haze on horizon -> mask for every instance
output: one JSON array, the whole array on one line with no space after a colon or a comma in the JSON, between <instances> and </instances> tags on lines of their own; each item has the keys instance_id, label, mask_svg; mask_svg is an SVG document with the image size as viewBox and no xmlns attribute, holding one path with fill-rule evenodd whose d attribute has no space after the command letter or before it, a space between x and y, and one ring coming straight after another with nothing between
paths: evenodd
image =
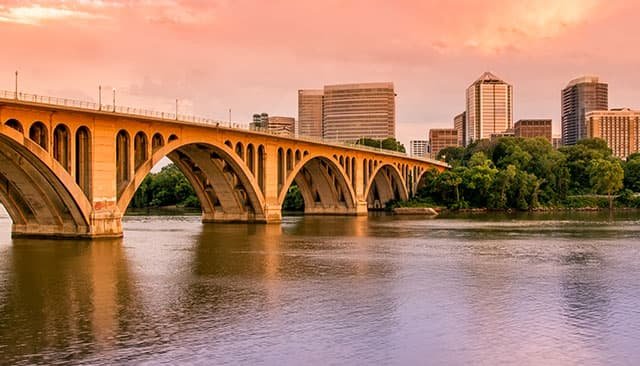
<instances>
[{"instance_id":1,"label":"haze on horizon","mask_svg":"<svg viewBox=\"0 0 640 366\"><path fill-rule=\"evenodd\" d=\"M514 85L514 118L553 118L555 133L559 133L560 91L574 77L593 73L609 84L609 107L640 107L640 50L634 46L639 40L634 18L640 10L640 3L620 0L566 0L492 1L490 7L481 1L466 0L450 1L277 1L264 2L241 0L182 1L168 0L131 2L122 0L32 1L3 0L0 6L0 36L5 56L0 59L0 89L14 90L14 70L19 70L21 91L96 101L98 85L118 90L118 104L169 110L177 97L186 112L226 120L231 107L233 120L248 122L255 111L297 117L297 89L320 88L326 84L377 81L395 82L398 138L405 144L411 139L426 138L428 128L451 127L453 116L464 110L465 89L486 70Z\"/></svg>"}]
</instances>

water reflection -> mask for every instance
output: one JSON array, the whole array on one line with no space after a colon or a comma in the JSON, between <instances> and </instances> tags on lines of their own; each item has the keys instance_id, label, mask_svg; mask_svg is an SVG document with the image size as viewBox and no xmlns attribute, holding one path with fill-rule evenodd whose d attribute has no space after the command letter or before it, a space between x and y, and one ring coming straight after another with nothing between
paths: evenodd
<instances>
[{"instance_id":1,"label":"water reflection","mask_svg":"<svg viewBox=\"0 0 640 366\"><path fill-rule=\"evenodd\" d=\"M131 286L135 281L131 278L120 241L78 242L14 240L12 246L4 253L2 260L5 275L0 285L0 344L5 346L0 355L2 363L20 360L21 356L27 356L22 360L29 363L38 362L46 363L50 359L59 359L61 351L69 361L82 358L89 354L97 352L113 342L116 335L126 330L120 319L130 317L135 309L135 299L132 295Z\"/></svg>"}]
</instances>

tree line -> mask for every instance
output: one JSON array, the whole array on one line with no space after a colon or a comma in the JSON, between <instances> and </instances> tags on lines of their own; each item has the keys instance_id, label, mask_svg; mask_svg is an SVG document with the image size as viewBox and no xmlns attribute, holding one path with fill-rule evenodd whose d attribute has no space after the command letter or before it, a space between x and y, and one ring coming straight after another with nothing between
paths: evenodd
<instances>
[{"instance_id":1,"label":"tree line","mask_svg":"<svg viewBox=\"0 0 640 366\"><path fill-rule=\"evenodd\" d=\"M545 139L504 137L494 140L480 140L465 147L449 147L440 151L437 158L450 164L452 168L440 174L434 170L426 172L419 185L416 197L405 205L421 204L443 206L454 209L476 208L529 210L533 209L566 207L571 208L613 205L640 207L640 201L633 192L640 192L640 154L633 154L624 161L613 156L605 141L598 139L581 140L576 145L563 147L557 150Z\"/></svg>"}]
</instances>

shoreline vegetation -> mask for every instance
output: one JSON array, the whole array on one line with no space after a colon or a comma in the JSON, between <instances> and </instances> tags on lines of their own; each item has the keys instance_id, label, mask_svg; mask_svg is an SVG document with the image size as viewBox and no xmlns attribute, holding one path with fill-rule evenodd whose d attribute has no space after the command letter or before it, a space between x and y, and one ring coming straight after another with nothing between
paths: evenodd
<instances>
[{"instance_id":1,"label":"shoreline vegetation","mask_svg":"<svg viewBox=\"0 0 640 366\"><path fill-rule=\"evenodd\" d=\"M547 140L539 138L524 138L504 137L492 141L482 140L473 143L466 148L450 147L442 150L437 157L451 165L451 169L441 173L434 170L426 172L418 187L415 197L411 200L389 202L385 208L391 211L398 207L430 207L440 211L479 212L635 210L640 208L640 153L632 154L624 161L613 156L605 141L598 139L581 140L576 145L563 147L556 151Z\"/></svg>"},{"instance_id":2,"label":"shoreline vegetation","mask_svg":"<svg viewBox=\"0 0 640 366\"><path fill-rule=\"evenodd\" d=\"M439 212L479 212L640 210L640 153L633 154L625 161L614 157L604 141L597 139L582 140L575 145L554 149L546 139L504 137L492 141L486 140L477 141L465 148L457 147L444 148L437 157L453 167L441 174L434 170L425 173L419 183L415 197L407 201L393 201L387 203L385 210L392 212L396 208L431 208ZM128 215L139 215L151 211L160 214L192 214L200 212L200 204L194 190L186 178L173 163L158 172L149 174L136 192L127 211ZM292 213L304 211L304 201L298 187L294 183L289 189L282 208L283 212ZM420 210L404 210L415 213Z\"/></svg>"}]
</instances>

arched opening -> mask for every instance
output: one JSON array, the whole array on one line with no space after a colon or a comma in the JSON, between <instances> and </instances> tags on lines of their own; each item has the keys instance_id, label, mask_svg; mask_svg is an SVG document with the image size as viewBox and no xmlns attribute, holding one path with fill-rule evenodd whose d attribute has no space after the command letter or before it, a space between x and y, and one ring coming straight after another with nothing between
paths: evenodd
<instances>
[{"instance_id":1,"label":"arched opening","mask_svg":"<svg viewBox=\"0 0 640 366\"><path fill-rule=\"evenodd\" d=\"M24 130L21 123L16 119L10 119L5 122L5 125L18 131L23 134Z\"/></svg>"},{"instance_id":2,"label":"arched opening","mask_svg":"<svg viewBox=\"0 0 640 366\"><path fill-rule=\"evenodd\" d=\"M281 148L278 149L277 164L278 188L278 192L280 192L284 183L285 179L285 163L284 150Z\"/></svg>"},{"instance_id":3,"label":"arched opening","mask_svg":"<svg viewBox=\"0 0 640 366\"><path fill-rule=\"evenodd\" d=\"M124 130L120 130L117 135L116 140L116 171L117 187L118 197L129 182L131 178L130 165L130 143L129 134Z\"/></svg>"},{"instance_id":4,"label":"arched opening","mask_svg":"<svg viewBox=\"0 0 640 366\"><path fill-rule=\"evenodd\" d=\"M289 149L287 150L286 161L286 167L287 173L290 173L293 169L293 153L291 149Z\"/></svg>"},{"instance_id":5,"label":"arched opening","mask_svg":"<svg viewBox=\"0 0 640 366\"><path fill-rule=\"evenodd\" d=\"M368 185L369 174L368 167L367 159L363 159L363 183L365 187Z\"/></svg>"},{"instance_id":6,"label":"arched opening","mask_svg":"<svg viewBox=\"0 0 640 366\"><path fill-rule=\"evenodd\" d=\"M174 141L178 140L178 138L175 134L171 134L168 140L169 144L170 143Z\"/></svg>"},{"instance_id":7,"label":"arched opening","mask_svg":"<svg viewBox=\"0 0 640 366\"><path fill-rule=\"evenodd\" d=\"M406 187L403 182L402 173L399 168L389 164L380 167L370 181L365 192L367 199L368 208L371 210L375 210L384 209L386 204L394 200L408 200L408 193Z\"/></svg>"},{"instance_id":8,"label":"arched opening","mask_svg":"<svg viewBox=\"0 0 640 366\"><path fill-rule=\"evenodd\" d=\"M348 176L352 175L351 174L350 165L350 158L348 157L345 159L344 168L347 175Z\"/></svg>"},{"instance_id":9,"label":"arched opening","mask_svg":"<svg viewBox=\"0 0 640 366\"><path fill-rule=\"evenodd\" d=\"M164 146L164 140L163 136L159 133L155 133L152 138L152 150L154 153L160 148Z\"/></svg>"},{"instance_id":10,"label":"arched opening","mask_svg":"<svg viewBox=\"0 0 640 366\"><path fill-rule=\"evenodd\" d=\"M352 186L355 190L356 184L356 158L354 157L352 158L351 159L351 173L350 177L351 177Z\"/></svg>"},{"instance_id":11,"label":"arched opening","mask_svg":"<svg viewBox=\"0 0 640 366\"><path fill-rule=\"evenodd\" d=\"M242 143L241 142L237 142L239 143L236 143L235 151L238 156L243 160L244 160L244 148Z\"/></svg>"},{"instance_id":12,"label":"arched opening","mask_svg":"<svg viewBox=\"0 0 640 366\"><path fill-rule=\"evenodd\" d=\"M67 172L71 172L71 168L70 133L69 128L63 124L58 124L54 130L53 137L53 156L56 161L58 161Z\"/></svg>"},{"instance_id":13,"label":"arched opening","mask_svg":"<svg viewBox=\"0 0 640 366\"><path fill-rule=\"evenodd\" d=\"M263 145L260 145L258 149L257 163L257 167L258 183L261 190L264 194L265 188L265 160L266 156L265 153L265 149Z\"/></svg>"},{"instance_id":14,"label":"arched opening","mask_svg":"<svg viewBox=\"0 0 640 366\"><path fill-rule=\"evenodd\" d=\"M41 147L46 150L48 149L48 132L46 126L42 122L38 121L32 124L29 130L29 138Z\"/></svg>"},{"instance_id":15,"label":"arched opening","mask_svg":"<svg viewBox=\"0 0 640 366\"><path fill-rule=\"evenodd\" d=\"M300 151L301 150L296 150L295 155L295 160L296 164L300 162L302 157L302 155Z\"/></svg>"},{"instance_id":16,"label":"arched opening","mask_svg":"<svg viewBox=\"0 0 640 366\"><path fill-rule=\"evenodd\" d=\"M246 160L247 166L254 177L256 173L255 168L255 150L254 146L251 143L247 145L246 154Z\"/></svg>"},{"instance_id":17,"label":"arched opening","mask_svg":"<svg viewBox=\"0 0 640 366\"><path fill-rule=\"evenodd\" d=\"M233 145L231 141L227 140L226 140L224 144L230 148L231 149L233 149Z\"/></svg>"},{"instance_id":18,"label":"arched opening","mask_svg":"<svg viewBox=\"0 0 640 366\"><path fill-rule=\"evenodd\" d=\"M76 182L89 199L91 196L91 143L90 132L88 128L82 125L76 132L76 139L75 143L76 153L76 163L75 168Z\"/></svg>"},{"instance_id":19,"label":"arched opening","mask_svg":"<svg viewBox=\"0 0 640 366\"><path fill-rule=\"evenodd\" d=\"M134 166L136 170L144 163L148 160L149 156L148 149L148 143L146 134L142 132L138 132L134 138Z\"/></svg>"},{"instance_id":20,"label":"arched opening","mask_svg":"<svg viewBox=\"0 0 640 366\"><path fill-rule=\"evenodd\" d=\"M336 161L323 157L317 157L307 161L292 175L287 177L285 185L286 190L282 191L279 198L282 205L287 199L287 208L290 209L291 203L297 201L296 208L303 208L305 213L310 214L355 214L355 194L349 183L348 179ZM295 197L299 194L302 198L303 204Z\"/></svg>"}]
</instances>

